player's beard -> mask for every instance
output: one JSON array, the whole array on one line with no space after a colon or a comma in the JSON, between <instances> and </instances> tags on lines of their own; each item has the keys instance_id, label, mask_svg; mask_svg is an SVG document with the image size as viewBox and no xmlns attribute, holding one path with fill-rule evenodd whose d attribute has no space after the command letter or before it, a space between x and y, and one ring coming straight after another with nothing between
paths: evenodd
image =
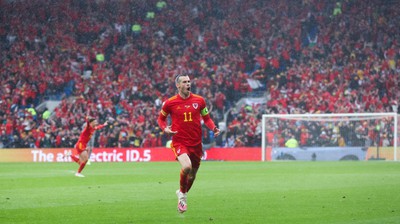
<instances>
[{"instance_id":1,"label":"player's beard","mask_svg":"<svg viewBox=\"0 0 400 224\"><path fill-rule=\"evenodd\" d=\"M183 87L181 90L181 94L186 98L187 97L189 97L190 93L190 87Z\"/></svg>"}]
</instances>

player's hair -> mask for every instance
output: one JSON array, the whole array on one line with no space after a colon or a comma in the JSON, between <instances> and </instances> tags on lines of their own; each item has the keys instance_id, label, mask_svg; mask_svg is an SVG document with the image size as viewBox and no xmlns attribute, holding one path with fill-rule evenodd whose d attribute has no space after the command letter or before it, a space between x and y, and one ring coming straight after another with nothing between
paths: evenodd
<instances>
[{"instance_id":1,"label":"player's hair","mask_svg":"<svg viewBox=\"0 0 400 224\"><path fill-rule=\"evenodd\" d=\"M175 77L175 84L178 84L179 82L179 78L185 76L189 76L186 74L177 74Z\"/></svg>"},{"instance_id":2,"label":"player's hair","mask_svg":"<svg viewBox=\"0 0 400 224\"><path fill-rule=\"evenodd\" d=\"M94 118L89 118L88 121L90 123L94 121L95 120L97 119Z\"/></svg>"}]
</instances>

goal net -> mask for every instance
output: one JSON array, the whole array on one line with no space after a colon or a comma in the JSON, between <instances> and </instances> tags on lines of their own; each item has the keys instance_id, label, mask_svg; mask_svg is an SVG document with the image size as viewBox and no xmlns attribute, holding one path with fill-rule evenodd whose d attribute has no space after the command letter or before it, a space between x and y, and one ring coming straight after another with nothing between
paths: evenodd
<instances>
[{"instance_id":1,"label":"goal net","mask_svg":"<svg viewBox=\"0 0 400 224\"><path fill-rule=\"evenodd\" d=\"M400 159L400 155L397 152L397 146L399 139L399 126L398 115L395 113L356 113L352 114L264 114L262 117L262 161L269 160L294 160L317 161L354 160L383 160L396 161Z\"/></svg>"}]
</instances>

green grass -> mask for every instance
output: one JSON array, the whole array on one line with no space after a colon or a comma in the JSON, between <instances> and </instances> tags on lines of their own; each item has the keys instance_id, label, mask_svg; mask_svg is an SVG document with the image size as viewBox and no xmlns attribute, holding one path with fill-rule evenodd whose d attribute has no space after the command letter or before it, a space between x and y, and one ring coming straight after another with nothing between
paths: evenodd
<instances>
[{"instance_id":1,"label":"green grass","mask_svg":"<svg viewBox=\"0 0 400 224\"><path fill-rule=\"evenodd\" d=\"M286 223L297 223L346 224L350 223L365 224L400 223L400 163L376 161L363 162L203 162L196 181L188 197L188 211L184 214L177 214L175 191L178 187L179 169L178 163L93 163L84 170L85 178L78 178L73 175L78 165L70 163L0 163L0 223L158 223Z\"/></svg>"}]
</instances>

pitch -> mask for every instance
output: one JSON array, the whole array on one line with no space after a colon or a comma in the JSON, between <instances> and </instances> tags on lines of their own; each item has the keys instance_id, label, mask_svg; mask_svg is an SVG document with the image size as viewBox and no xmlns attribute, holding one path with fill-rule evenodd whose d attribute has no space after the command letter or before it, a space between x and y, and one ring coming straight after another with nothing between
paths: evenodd
<instances>
[{"instance_id":1,"label":"pitch","mask_svg":"<svg viewBox=\"0 0 400 224\"><path fill-rule=\"evenodd\" d=\"M158 223L298 223L319 223L323 224L356 223L400 223L400 163L376 161L358 162L203 162L196 181L188 197L188 212L179 215L176 209L177 198L174 191L178 189L179 165L173 162L161 163L94 163L85 169L86 178L78 178L73 175L77 164L67 163L0 163L0 223Z\"/></svg>"}]
</instances>

